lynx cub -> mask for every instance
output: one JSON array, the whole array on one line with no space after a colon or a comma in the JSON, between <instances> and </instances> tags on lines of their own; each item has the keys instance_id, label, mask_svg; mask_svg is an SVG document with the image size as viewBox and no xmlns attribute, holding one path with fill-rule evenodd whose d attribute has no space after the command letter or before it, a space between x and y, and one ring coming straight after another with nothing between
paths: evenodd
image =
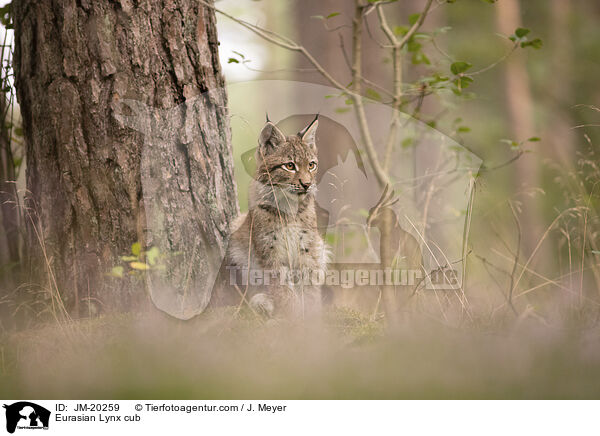
<instances>
[{"instance_id":1,"label":"lynx cub","mask_svg":"<svg viewBox=\"0 0 600 436\"><path fill-rule=\"evenodd\" d=\"M225 279L230 280L236 275L237 289L233 291L239 302L240 293L244 293L252 308L269 317L279 314L303 316L319 313L321 305L321 291L317 281L307 279L325 275L327 259L326 247L318 231L315 207L316 177L318 161L315 139L318 122L318 115L308 126L296 135L286 136L268 119L259 136L256 158L257 169L249 189L249 212L243 215L234 223L224 264L226 269Z\"/></svg>"}]
</instances>

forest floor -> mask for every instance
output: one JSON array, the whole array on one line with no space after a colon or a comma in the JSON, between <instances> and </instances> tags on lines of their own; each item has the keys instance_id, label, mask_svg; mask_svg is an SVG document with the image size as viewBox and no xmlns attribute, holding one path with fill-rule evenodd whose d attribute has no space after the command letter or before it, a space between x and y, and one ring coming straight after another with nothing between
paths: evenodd
<instances>
[{"instance_id":1,"label":"forest floor","mask_svg":"<svg viewBox=\"0 0 600 436\"><path fill-rule=\"evenodd\" d=\"M600 393L600 332L598 328L554 327L530 321L499 327L450 327L433 320L413 320L393 333L385 331L383 325L348 309L330 309L321 325L299 325L288 322L260 323L244 312L233 317L231 311L207 313L190 321L179 321L157 313L119 315L45 326L0 337L0 394L3 398L172 399L226 399L267 398L290 399L380 399L393 398L444 399L597 398Z\"/></svg>"}]
</instances>

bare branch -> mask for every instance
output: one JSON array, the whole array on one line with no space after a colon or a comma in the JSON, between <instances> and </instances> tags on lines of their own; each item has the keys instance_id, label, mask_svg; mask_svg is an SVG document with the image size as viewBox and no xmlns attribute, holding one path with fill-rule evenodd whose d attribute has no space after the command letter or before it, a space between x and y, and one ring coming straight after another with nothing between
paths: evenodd
<instances>
[{"instance_id":1,"label":"bare branch","mask_svg":"<svg viewBox=\"0 0 600 436\"><path fill-rule=\"evenodd\" d=\"M500 58L491 64L485 67L480 70L473 72L463 74L466 76L472 76L480 74L489 70L493 68L508 58L518 47L518 43L514 43L510 51L509 51L504 55Z\"/></svg>"},{"instance_id":2,"label":"bare branch","mask_svg":"<svg viewBox=\"0 0 600 436\"><path fill-rule=\"evenodd\" d=\"M382 86L362 76L359 78L362 82L382 92L391 97L394 95L392 93ZM344 59L347 66L350 71L352 67L350 59L346 50L342 34L338 34L340 41L340 48L343 54Z\"/></svg>"},{"instance_id":3,"label":"bare branch","mask_svg":"<svg viewBox=\"0 0 600 436\"><path fill-rule=\"evenodd\" d=\"M360 0L356 0L356 10L352 25L353 33L353 53L352 76L352 84L350 88L343 85L332 76L303 46L296 43L292 40L279 34L235 17L221 10L204 0L198 0L201 4L241 25L265 40L283 48L301 53L331 85L349 95L354 104L360 130L366 152L379 184L385 186L388 182L387 174L383 171L376 153L370 133L362 100L360 93L361 89L361 40L363 12L365 8Z\"/></svg>"},{"instance_id":4,"label":"bare branch","mask_svg":"<svg viewBox=\"0 0 600 436\"><path fill-rule=\"evenodd\" d=\"M409 30L404 36L402 40L400 40L398 44L400 48L407 44L410 39L418 30L424 22L431 7L433 0L428 0L426 5L423 11L417 20Z\"/></svg>"},{"instance_id":5,"label":"bare branch","mask_svg":"<svg viewBox=\"0 0 600 436\"><path fill-rule=\"evenodd\" d=\"M349 92L348 88L343 85L339 82L328 72L324 68L304 47L296 43L292 40L279 34L235 17L217 8L204 0L199 0L200 3L207 7L237 23L266 40L278 46L289 50L298 52L305 56L320 74L324 77L336 88L345 92Z\"/></svg>"},{"instance_id":6,"label":"bare branch","mask_svg":"<svg viewBox=\"0 0 600 436\"><path fill-rule=\"evenodd\" d=\"M351 89L352 93L351 97L355 107L355 111L365 149L373 170L380 185L385 187L389 182L387 173L381 166L371 136L367 121L361 96L361 82L360 78L362 75L362 38L363 14L365 6L362 6L360 0L356 0L355 7L355 13L352 24L352 80Z\"/></svg>"},{"instance_id":7,"label":"bare branch","mask_svg":"<svg viewBox=\"0 0 600 436\"><path fill-rule=\"evenodd\" d=\"M382 3L375 4L380 24L381 29L388 39L391 45L393 64L393 101L392 105L393 109L393 113L390 127L386 141L384 152L383 169L387 174L390 165L393 147L397 140L398 131L400 126L400 119L399 112L401 104L402 94L402 49L422 25L431 7L433 0L428 0L423 10L418 19L400 41L397 39L390 27L385 16Z\"/></svg>"}]
</instances>

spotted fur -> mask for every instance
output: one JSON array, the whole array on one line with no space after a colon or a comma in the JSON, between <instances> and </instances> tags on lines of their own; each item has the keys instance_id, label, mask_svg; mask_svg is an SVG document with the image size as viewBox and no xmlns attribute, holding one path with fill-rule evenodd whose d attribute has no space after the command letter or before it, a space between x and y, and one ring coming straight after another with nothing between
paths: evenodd
<instances>
[{"instance_id":1,"label":"spotted fur","mask_svg":"<svg viewBox=\"0 0 600 436\"><path fill-rule=\"evenodd\" d=\"M226 266L254 270L259 269L284 272L291 270L308 274L320 271L325 272L327 263L328 251L317 229L315 205L316 179L318 161L315 137L318 122L317 118L297 135L286 136L272 123L268 121L260 133L256 155L257 169L249 189L249 211L238 219L231 235L225 262ZM304 316L320 311L321 301L320 287L292 281L282 282L279 276L267 286L241 286L234 295L242 292L255 310L271 317L280 313L290 313Z\"/></svg>"}]
</instances>

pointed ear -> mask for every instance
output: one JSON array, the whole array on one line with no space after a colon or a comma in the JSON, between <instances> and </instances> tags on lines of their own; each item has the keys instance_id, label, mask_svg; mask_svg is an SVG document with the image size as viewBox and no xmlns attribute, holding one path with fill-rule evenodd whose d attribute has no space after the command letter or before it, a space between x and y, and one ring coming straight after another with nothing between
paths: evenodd
<instances>
[{"instance_id":1,"label":"pointed ear","mask_svg":"<svg viewBox=\"0 0 600 436\"><path fill-rule=\"evenodd\" d=\"M281 131L270 121L265 124L259 136L259 146L264 152L269 152L281 145L285 141L285 137Z\"/></svg>"},{"instance_id":2,"label":"pointed ear","mask_svg":"<svg viewBox=\"0 0 600 436\"><path fill-rule=\"evenodd\" d=\"M313 148L316 148L316 132L318 125L318 113L313 121L301 131L297 134L301 139L301 140Z\"/></svg>"}]
</instances>

